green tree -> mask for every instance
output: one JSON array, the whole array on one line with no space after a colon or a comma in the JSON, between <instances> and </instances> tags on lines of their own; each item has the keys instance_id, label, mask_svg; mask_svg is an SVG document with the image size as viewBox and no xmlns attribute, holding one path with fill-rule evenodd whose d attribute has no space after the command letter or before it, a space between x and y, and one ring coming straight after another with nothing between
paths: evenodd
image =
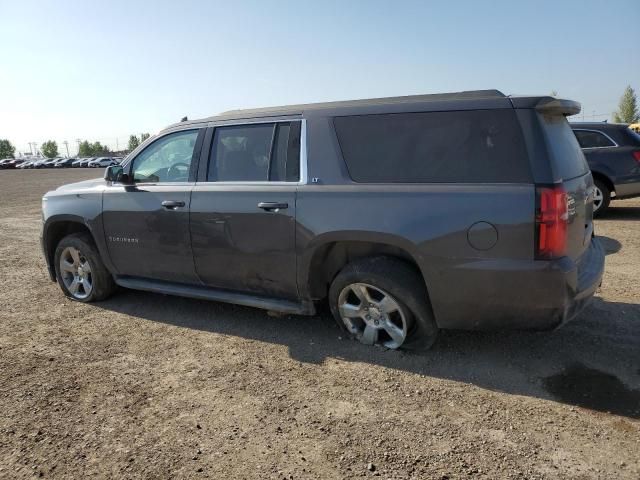
<instances>
[{"instance_id":1,"label":"green tree","mask_svg":"<svg viewBox=\"0 0 640 480\"><path fill-rule=\"evenodd\" d=\"M148 139L150 136L150 134L148 133L143 133L141 134L140 143L141 143Z\"/></svg>"},{"instance_id":2,"label":"green tree","mask_svg":"<svg viewBox=\"0 0 640 480\"><path fill-rule=\"evenodd\" d=\"M88 141L84 140L79 145L78 157L89 157L93 156L92 151L92 146Z\"/></svg>"},{"instance_id":3,"label":"green tree","mask_svg":"<svg viewBox=\"0 0 640 480\"><path fill-rule=\"evenodd\" d=\"M52 158L58 156L58 147L56 142L51 140L50 140L48 141L47 141L42 144L40 149L43 155L48 158Z\"/></svg>"},{"instance_id":4,"label":"green tree","mask_svg":"<svg viewBox=\"0 0 640 480\"><path fill-rule=\"evenodd\" d=\"M11 158L15 157L14 156L15 151L15 147L11 144L9 140L5 139L0 139L0 159Z\"/></svg>"},{"instance_id":5,"label":"green tree","mask_svg":"<svg viewBox=\"0 0 640 480\"><path fill-rule=\"evenodd\" d=\"M78 156L83 157L88 157L101 156L109 154L110 150L108 146L102 144L98 141L92 143L85 140L79 144Z\"/></svg>"},{"instance_id":6,"label":"green tree","mask_svg":"<svg viewBox=\"0 0 640 480\"><path fill-rule=\"evenodd\" d=\"M620 100L618 111L613 114L613 121L617 123L637 123L640 117L638 110L636 94L631 86L627 86Z\"/></svg>"},{"instance_id":7,"label":"green tree","mask_svg":"<svg viewBox=\"0 0 640 480\"><path fill-rule=\"evenodd\" d=\"M97 141L93 143L92 148L92 155L95 156L100 156L108 154L110 151L108 147L109 146L103 145L98 141Z\"/></svg>"},{"instance_id":8,"label":"green tree","mask_svg":"<svg viewBox=\"0 0 640 480\"><path fill-rule=\"evenodd\" d=\"M140 142L140 141L137 136L133 135L130 135L128 143L128 151L132 151L139 146Z\"/></svg>"}]
</instances>

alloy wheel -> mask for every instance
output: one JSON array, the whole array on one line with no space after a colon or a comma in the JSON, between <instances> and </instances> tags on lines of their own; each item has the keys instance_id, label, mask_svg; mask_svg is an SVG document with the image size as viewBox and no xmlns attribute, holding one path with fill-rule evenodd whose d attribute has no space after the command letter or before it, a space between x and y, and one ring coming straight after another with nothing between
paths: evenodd
<instances>
[{"instance_id":1,"label":"alloy wheel","mask_svg":"<svg viewBox=\"0 0 640 480\"><path fill-rule=\"evenodd\" d=\"M60 274L63 282L66 288L73 297L80 300L85 299L91 294L93 286L93 281L91 267L86 257L75 247L66 247L60 256Z\"/></svg>"},{"instance_id":2,"label":"alloy wheel","mask_svg":"<svg viewBox=\"0 0 640 480\"><path fill-rule=\"evenodd\" d=\"M596 186L594 188L594 198L593 200L594 212L598 210L599 210L602 205L604 198L602 191Z\"/></svg>"},{"instance_id":3,"label":"alloy wheel","mask_svg":"<svg viewBox=\"0 0 640 480\"><path fill-rule=\"evenodd\" d=\"M338 297L338 308L341 319L346 327L361 343L369 345L378 344L390 349L397 349L403 344L407 336L407 319L398 301L382 289L363 283L353 283L343 288Z\"/></svg>"}]
</instances>

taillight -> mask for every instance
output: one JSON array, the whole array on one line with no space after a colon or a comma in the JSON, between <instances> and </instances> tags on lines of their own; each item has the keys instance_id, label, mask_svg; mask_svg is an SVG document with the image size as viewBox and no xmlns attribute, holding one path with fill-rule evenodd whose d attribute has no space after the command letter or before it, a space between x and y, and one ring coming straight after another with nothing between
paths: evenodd
<instances>
[{"instance_id":1,"label":"taillight","mask_svg":"<svg viewBox=\"0 0 640 480\"><path fill-rule=\"evenodd\" d=\"M537 244L536 258L541 259L548 259L560 257L566 255L568 210L567 209L567 194L561 185L551 187L539 187L537 190L537 196L538 206L536 214Z\"/></svg>"},{"instance_id":2,"label":"taillight","mask_svg":"<svg viewBox=\"0 0 640 480\"><path fill-rule=\"evenodd\" d=\"M632 154L635 160L639 163L640 163L640 150L636 150L632 152Z\"/></svg>"}]
</instances>

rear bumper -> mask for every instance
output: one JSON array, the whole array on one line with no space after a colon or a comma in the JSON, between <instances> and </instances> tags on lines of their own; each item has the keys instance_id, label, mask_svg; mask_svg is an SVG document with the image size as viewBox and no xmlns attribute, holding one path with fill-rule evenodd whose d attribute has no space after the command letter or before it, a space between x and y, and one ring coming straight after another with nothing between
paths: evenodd
<instances>
[{"instance_id":1,"label":"rear bumper","mask_svg":"<svg viewBox=\"0 0 640 480\"><path fill-rule=\"evenodd\" d=\"M616 197L615 198L619 199L635 197L640 196L640 178L636 177L631 181L623 183L616 183L615 186Z\"/></svg>"},{"instance_id":2,"label":"rear bumper","mask_svg":"<svg viewBox=\"0 0 640 480\"><path fill-rule=\"evenodd\" d=\"M598 240L593 238L587 251L576 261L566 257L551 261L484 260L461 266L442 272L440 285L455 285L455 295L449 287L446 292L439 287L429 289L437 323L442 328L477 330L498 329L518 329L537 330L552 329L574 318L590 301L601 283L604 270L604 251Z\"/></svg>"},{"instance_id":3,"label":"rear bumper","mask_svg":"<svg viewBox=\"0 0 640 480\"><path fill-rule=\"evenodd\" d=\"M560 320L559 325L572 319L579 314L582 309L589 304L598 288L601 284L604 272L605 254L602 246L597 238L593 238L590 247L581 258L575 268L567 274L567 280L569 288L565 298L565 310ZM573 287L574 272L577 273L577 283L574 289Z\"/></svg>"}]
</instances>

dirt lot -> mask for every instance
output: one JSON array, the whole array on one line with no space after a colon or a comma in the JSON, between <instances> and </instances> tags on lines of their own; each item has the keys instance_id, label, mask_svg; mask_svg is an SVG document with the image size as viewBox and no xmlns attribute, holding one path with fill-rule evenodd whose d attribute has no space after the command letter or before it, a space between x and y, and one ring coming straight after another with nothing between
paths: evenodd
<instances>
[{"instance_id":1,"label":"dirt lot","mask_svg":"<svg viewBox=\"0 0 640 480\"><path fill-rule=\"evenodd\" d=\"M48 280L39 246L40 196L54 186L102 174L98 170L0 171L0 478L86 478L350 478L359 477L404 478L640 478L640 201L619 202L609 216L595 226L607 249L607 273L596 301L575 321L552 333L484 333L444 332L433 351L421 356L365 347L343 339L329 316L272 318L261 310L124 290L104 303L89 305L71 302Z\"/></svg>"}]
</instances>

